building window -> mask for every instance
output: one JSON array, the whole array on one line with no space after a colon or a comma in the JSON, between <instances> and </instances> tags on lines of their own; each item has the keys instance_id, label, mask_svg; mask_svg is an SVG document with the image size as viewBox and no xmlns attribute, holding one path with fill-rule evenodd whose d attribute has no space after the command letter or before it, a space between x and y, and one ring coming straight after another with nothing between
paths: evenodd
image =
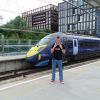
<instances>
[{"instance_id":1,"label":"building window","mask_svg":"<svg viewBox=\"0 0 100 100\"><path fill-rule=\"evenodd\" d=\"M74 30L76 29L75 24L72 25L72 26L73 31Z\"/></svg>"},{"instance_id":2,"label":"building window","mask_svg":"<svg viewBox=\"0 0 100 100\"><path fill-rule=\"evenodd\" d=\"M70 30L70 25L68 23L67 28L67 30Z\"/></svg>"},{"instance_id":3,"label":"building window","mask_svg":"<svg viewBox=\"0 0 100 100\"><path fill-rule=\"evenodd\" d=\"M73 8L72 13L75 14L75 12L76 8Z\"/></svg>"},{"instance_id":4,"label":"building window","mask_svg":"<svg viewBox=\"0 0 100 100\"><path fill-rule=\"evenodd\" d=\"M77 16L78 21L80 21L80 15Z\"/></svg>"}]
</instances>

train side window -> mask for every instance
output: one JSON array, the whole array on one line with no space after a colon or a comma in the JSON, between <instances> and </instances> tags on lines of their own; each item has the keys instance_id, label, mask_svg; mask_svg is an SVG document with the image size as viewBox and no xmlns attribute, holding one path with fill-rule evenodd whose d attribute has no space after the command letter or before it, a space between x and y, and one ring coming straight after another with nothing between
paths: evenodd
<instances>
[{"instance_id":1,"label":"train side window","mask_svg":"<svg viewBox=\"0 0 100 100\"><path fill-rule=\"evenodd\" d=\"M79 43L81 48L83 48L87 47L87 42L81 41Z\"/></svg>"},{"instance_id":2,"label":"train side window","mask_svg":"<svg viewBox=\"0 0 100 100\"><path fill-rule=\"evenodd\" d=\"M100 45L99 42L96 42L96 45L99 49Z\"/></svg>"},{"instance_id":3,"label":"train side window","mask_svg":"<svg viewBox=\"0 0 100 100\"><path fill-rule=\"evenodd\" d=\"M80 41L79 45L80 43L80 47L86 48L90 47L88 48L99 47L99 44L95 41Z\"/></svg>"}]
</instances>

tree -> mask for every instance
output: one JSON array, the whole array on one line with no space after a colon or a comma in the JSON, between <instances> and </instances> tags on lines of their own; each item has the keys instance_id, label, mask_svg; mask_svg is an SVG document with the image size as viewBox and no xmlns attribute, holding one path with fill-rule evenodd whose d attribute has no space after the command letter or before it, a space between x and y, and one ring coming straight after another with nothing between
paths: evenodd
<instances>
[{"instance_id":1,"label":"tree","mask_svg":"<svg viewBox=\"0 0 100 100\"><path fill-rule=\"evenodd\" d=\"M45 34L43 33L51 33L52 31L48 29L42 30L44 29L33 30L37 32L26 32L21 30L29 30L28 26L26 21L24 20L19 16L16 17L16 18L10 21L4 25L2 27L0 30L1 34L2 34L6 37L4 38L16 39L14 38L21 39L40 39L44 37L45 36L47 35ZM3 28L7 28L16 29L20 29L18 31L16 30L11 30L1 29Z\"/></svg>"},{"instance_id":2,"label":"tree","mask_svg":"<svg viewBox=\"0 0 100 100\"><path fill-rule=\"evenodd\" d=\"M4 25L0 27L2 28L7 28L14 29L27 30L28 28L27 22L20 17L21 16L17 16L17 17L14 18L16 19L11 20ZM0 29L0 32L5 35L5 38L20 38L23 34L25 32L18 31L6 30Z\"/></svg>"},{"instance_id":3,"label":"tree","mask_svg":"<svg viewBox=\"0 0 100 100\"><path fill-rule=\"evenodd\" d=\"M6 24L1 27L5 28L9 28L16 29L20 29L24 30L28 29L28 26L26 21L24 20L19 16L15 17L15 19L10 21Z\"/></svg>"}]
</instances>

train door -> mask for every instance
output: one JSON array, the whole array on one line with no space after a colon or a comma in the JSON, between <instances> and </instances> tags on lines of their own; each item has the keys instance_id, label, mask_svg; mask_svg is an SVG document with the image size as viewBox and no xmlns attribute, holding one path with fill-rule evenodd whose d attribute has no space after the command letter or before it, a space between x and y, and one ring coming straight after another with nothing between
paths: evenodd
<instances>
[{"instance_id":1,"label":"train door","mask_svg":"<svg viewBox=\"0 0 100 100\"><path fill-rule=\"evenodd\" d=\"M78 53L78 40L77 39L73 39L73 55L77 55Z\"/></svg>"}]
</instances>

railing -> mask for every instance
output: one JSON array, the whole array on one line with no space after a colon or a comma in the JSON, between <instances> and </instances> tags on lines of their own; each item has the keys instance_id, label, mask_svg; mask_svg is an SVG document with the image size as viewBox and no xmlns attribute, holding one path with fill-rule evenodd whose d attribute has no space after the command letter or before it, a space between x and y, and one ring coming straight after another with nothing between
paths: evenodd
<instances>
[{"instance_id":1,"label":"railing","mask_svg":"<svg viewBox=\"0 0 100 100\"><path fill-rule=\"evenodd\" d=\"M17 55L26 54L27 51L35 44L40 40L24 40L10 39L0 39L0 56L4 56L13 55Z\"/></svg>"}]
</instances>

